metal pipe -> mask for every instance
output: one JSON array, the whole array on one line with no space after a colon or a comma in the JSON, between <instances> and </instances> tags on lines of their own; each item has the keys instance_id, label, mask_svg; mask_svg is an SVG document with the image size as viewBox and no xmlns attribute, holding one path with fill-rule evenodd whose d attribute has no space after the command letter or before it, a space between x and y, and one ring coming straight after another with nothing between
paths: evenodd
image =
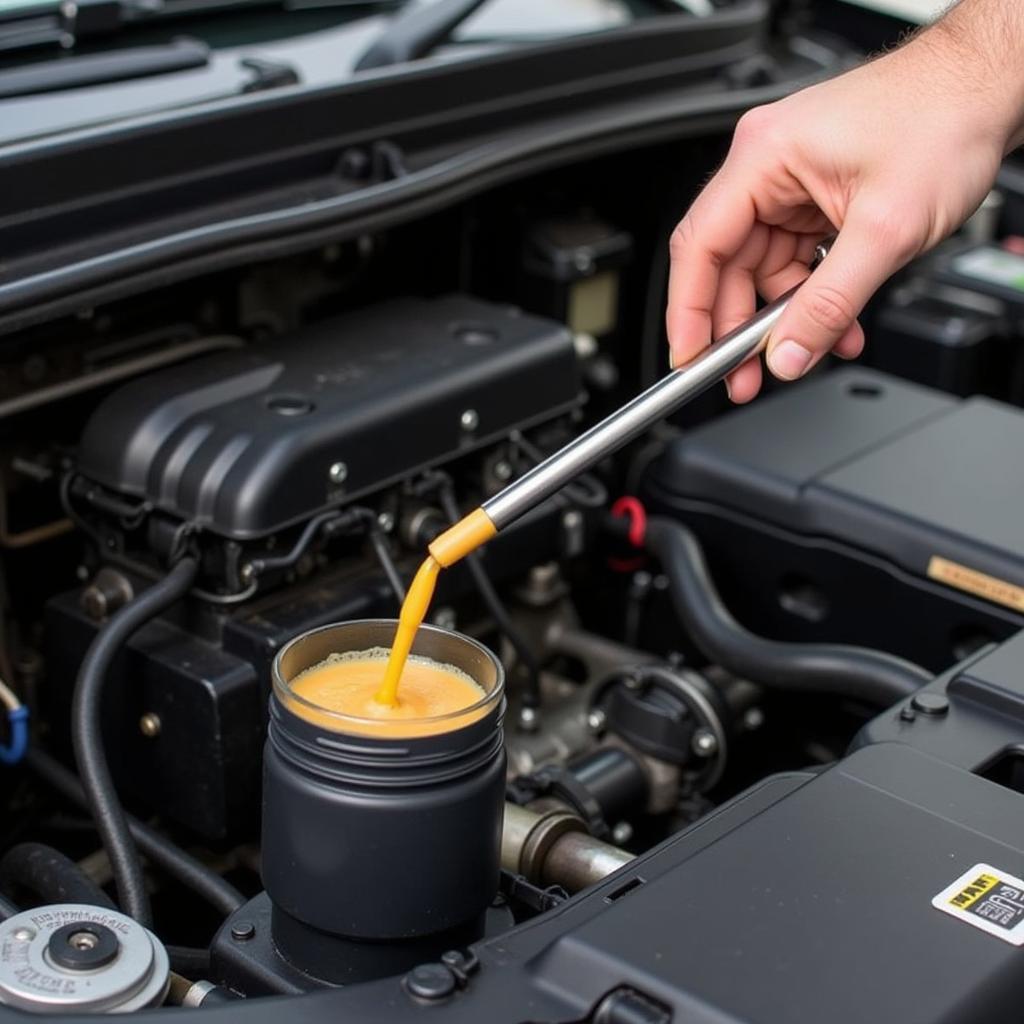
<instances>
[{"instance_id":1,"label":"metal pipe","mask_svg":"<svg viewBox=\"0 0 1024 1024\"><path fill-rule=\"evenodd\" d=\"M502 837L501 865L504 869L527 878L530 882L544 886L557 885L572 893L598 882L633 859L632 854L594 838L587 833L582 820L567 811L553 810L542 813L511 803L506 803Z\"/></svg>"},{"instance_id":2,"label":"metal pipe","mask_svg":"<svg viewBox=\"0 0 1024 1024\"><path fill-rule=\"evenodd\" d=\"M616 411L571 442L483 504L482 508L496 529L500 531L594 465L646 431L656 423L702 393L765 348L771 330L776 326L799 285L766 306L745 323L711 344L691 361L676 369ZM818 245L815 259L820 260L827 254L829 242Z\"/></svg>"}]
</instances>

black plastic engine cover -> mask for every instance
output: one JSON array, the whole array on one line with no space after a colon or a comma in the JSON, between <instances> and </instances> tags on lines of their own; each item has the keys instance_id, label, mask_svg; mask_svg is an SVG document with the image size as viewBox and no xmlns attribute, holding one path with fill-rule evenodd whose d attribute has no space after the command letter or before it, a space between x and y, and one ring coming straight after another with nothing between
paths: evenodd
<instances>
[{"instance_id":1,"label":"black plastic engine cover","mask_svg":"<svg viewBox=\"0 0 1024 1024\"><path fill-rule=\"evenodd\" d=\"M571 334L559 324L463 296L430 300L397 300L309 327L293 335L154 373L111 394L94 412L81 439L79 470L85 477L227 538L242 539L266 535L413 472L565 411L580 401L578 368Z\"/></svg>"},{"instance_id":2,"label":"black plastic engine cover","mask_svg":"<svg viewBox=\"0 0 1024 1024\"><path fill-rule=\"evenodd\" d=\"M744 409L715 420L675 440L647 477L645 494L654 508L683 519L699 535L726 604L745 626L774 639L854 643L899 653L938 672L984 641L1005 639L1024 624L1024 411L982 397L963 400L877 372L848 368L784 389Z\"/></svg>"}]
</instances>

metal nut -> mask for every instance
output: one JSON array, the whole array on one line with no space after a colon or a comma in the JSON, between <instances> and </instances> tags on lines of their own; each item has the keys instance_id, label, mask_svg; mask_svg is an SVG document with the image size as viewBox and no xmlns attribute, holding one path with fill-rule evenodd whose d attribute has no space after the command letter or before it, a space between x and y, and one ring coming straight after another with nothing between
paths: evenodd
<instances>
[{"instance_id":1,"label":"metal nut","mask_svg":"<svg viewBox=\"0 0 1024 1024\"><path fill-rule=\"evenodd\" d=\"M338 461L331 465L329 471L329 478L331 482L337 485L344 483L348 475L348 468L345 462Z\"/></svg>"},{"instance_id":2,"label":"metal nut","mask_svg":"<svg viewBox=\"0 0 1024 1024\"><path fill-rule=\"evenodd\" d=\"M160 734L162 726L161 720L157 714L152 712L147 712L140 717L139 724L140 731L142 735L148 738L156 738Z\"/></svg>"},{"instance_id":3,"label":"metal nut","mask_svg":"<svg viewBox=\"0 0 1024 1024\"><path fill-rule=\"evenodd\" d=\"M712 731L706 728L699 728L693 735L691 742L691 747L694 753L700 757L710 757L717 753L719 744L717 738Z\"/></svg>"}]
</instances>

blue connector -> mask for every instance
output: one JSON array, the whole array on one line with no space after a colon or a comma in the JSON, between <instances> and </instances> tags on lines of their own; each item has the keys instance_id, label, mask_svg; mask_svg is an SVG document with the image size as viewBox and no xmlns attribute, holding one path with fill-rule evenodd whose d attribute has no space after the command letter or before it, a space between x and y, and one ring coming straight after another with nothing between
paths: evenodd
<instances>
[{"instance_id":1,"label":"blue connector","mask_svg":"<svg viewBox=\"0 0 1024 1024\"><path fill-rule=\"evenodd\" d=\"M28 727L29 712L26 706L18 706L9 710L7 714L10 735L9 742L6 746L0 744L0 763L11 765L17 764L23 757L27 749L29 732Z\"/></svg>"}]
</instances>

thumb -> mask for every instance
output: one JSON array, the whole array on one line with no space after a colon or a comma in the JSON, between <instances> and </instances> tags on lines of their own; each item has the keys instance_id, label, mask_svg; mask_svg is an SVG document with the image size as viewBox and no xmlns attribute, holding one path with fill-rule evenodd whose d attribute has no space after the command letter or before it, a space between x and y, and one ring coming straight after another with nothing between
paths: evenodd
<instances>
[{"instance_id":1,"label":"thumb","mask_svg":"<svg viewBox=\"0 0 1024 1024\"><path fill-rule=\"evenodd\" d=\"M789 381L799 378L818 362L849 330L873 294L912 255L891 241L892 227L872 228L868 222L851 217L844 225L828 255L795 294L769 339L766 357L769 369L778 378Z\"/></svg>"}]
</instances>

